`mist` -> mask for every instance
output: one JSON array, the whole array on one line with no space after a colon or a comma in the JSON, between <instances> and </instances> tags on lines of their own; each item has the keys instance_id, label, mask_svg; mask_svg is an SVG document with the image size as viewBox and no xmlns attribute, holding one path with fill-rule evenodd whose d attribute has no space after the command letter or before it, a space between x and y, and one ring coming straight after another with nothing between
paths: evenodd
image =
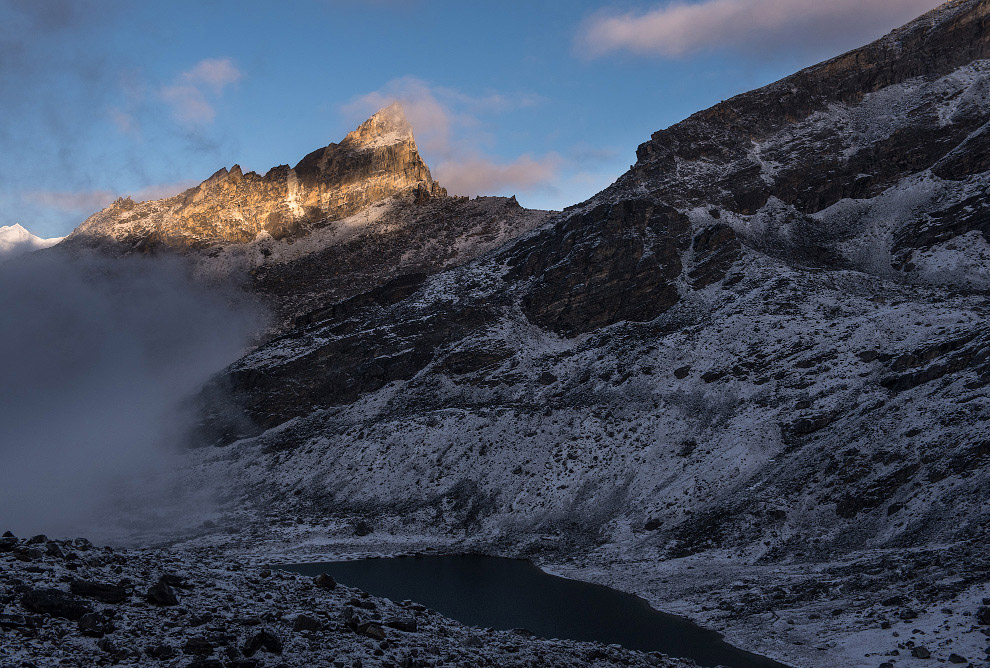
<instances>
[{"instance_id":1,"label":"mist","mask_svg":"<svg viewBox=\"0 0 990 668\"><path fill-rule=\"evenodd\" d=\"M194 495L182 489L178 473L194 417L189 400L211 376L239 357L264 322L261 309L238 293L206 288L194 282L182 262L175 259L110 259L92 255L72 257L56 248L0 265L0 467L0 530L11 530L20 535L84 536L117 539L139 522L164 532L209 512L209 490Z\"/></svg>"}]
</instances>

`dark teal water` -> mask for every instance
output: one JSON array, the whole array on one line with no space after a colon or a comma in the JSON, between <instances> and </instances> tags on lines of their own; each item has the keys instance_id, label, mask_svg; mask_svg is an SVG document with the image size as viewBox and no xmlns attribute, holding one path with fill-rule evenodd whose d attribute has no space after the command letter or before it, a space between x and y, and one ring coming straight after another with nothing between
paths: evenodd
<instances>
[{"instance_id":1,"label":"dark teal water","mask_svg":"<svg viewBox=\"0 0 990 668\"><path fill-rule=\"evenodd\" d=\"M413 600L467 625L505 630L524 628L542 637L618 644L632 649L661 652L671 656L691 658L701 666L723 665L732 668L787 668L769 659L742 651L724 642L718 634L678 617L658 612L638 597L605 587L548 575L527 561L468 555L413 558L395 558L276 566L282 569L310 576L326 572L343 584L394 600Z\"/></svg>"}]
</instances>

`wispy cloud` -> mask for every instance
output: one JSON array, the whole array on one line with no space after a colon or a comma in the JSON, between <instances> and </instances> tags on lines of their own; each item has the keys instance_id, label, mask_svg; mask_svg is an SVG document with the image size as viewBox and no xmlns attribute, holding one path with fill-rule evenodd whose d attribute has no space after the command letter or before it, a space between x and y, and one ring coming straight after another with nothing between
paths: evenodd
<instances>
[{"instance_id":1,"label":"wispy cloud","mask_svg":"<svg viewBox=\"0 0 990 668\"><path fill-rule=\"evenodd\" d=\"M478 155L457 160L445 160L438 163L435 170L438 181L452 192L462 194L482 194L508 190L517 191L529 191L544 188L556 181L563 165L563 160L559 155L551 153L540 157L524 155L508 162L503 162L486 156Z\"/></svg>"},{"instance_id":2,"label":"wispy cloud","mask_svg":"<svg viewBox=\"0 0 990 668\"><path fill-rule=\"evenodd\" d=\"M941 4L942 0L831 0L820 2L805 0L704 0L700 2L674 1L645 11L624 13L602 12L589 17L577 36L578 52L589 57L596 57L615 52L627 52L665 57L680 57L703 52L729 51L770 58L782 51L821 52L837 52L863 44Z\"/></svg>"},{"instance_id":3,"label":"wispy cloud","mask_svg":"<svg viewBox=\"0 0 990 668\"><path fill-rule=\"evenodd\" d=\"M114 200L115 194L106 190L93 190L89 191L66 192L60 191L31 191L25 194L25 198L32 203L42 207L70 213L93 212L102 209Z\"/></svg>"},{"instance_id":4,"label":"wispy cloud","mask_svg":"<svg viewBox=\"0 0 990 668\"><path fill-rule=\"evenodd\" d=\"M206 125L212 123L216 116L215 104L222 96L226 88L243 78L243 74L229 58L221 59L204 59L182 74L172 83L162 87L160 93L163 100L171 107L174 118L179 121L193 125Z\"/></svg>"},{"instance_id":5,"label":"wispy cloud","mask_svg":"<svg viewBox=\"0 0 990 668\"><path fill-rule=\"evenodd\" d=\"M523 155L511 160L493 157L484 150L493 144L494 140L484 118L539 105L546 101L541 96L530 93L491 92L481 95L471 95L449 87L437 86L415 77L403 77L389 82L382 88L354 99L342 107L343 114L355 122L395 101L399 101L413 127L421 150L436 161L434 172L438 180L454 194L489 194L505 190L530 191L547 188L557 177L563 161L557 154Z\"/></svg>"},{"instance_id":6,"label":"wispy cloud","mask_svg":"<svg viewBox=\"0 0 990 668\"><path fill-rule=\"evenodd\" d=\"M135 191L120 193L102 189L73 191L35 190L24 193L24 199L37 206L64 213L89 214L105 208L119 196L129 196L138 201L154 200L173 196L195 185L195 181L181 181L172 183L154 184Z\"/></svg>"}]
</instances>

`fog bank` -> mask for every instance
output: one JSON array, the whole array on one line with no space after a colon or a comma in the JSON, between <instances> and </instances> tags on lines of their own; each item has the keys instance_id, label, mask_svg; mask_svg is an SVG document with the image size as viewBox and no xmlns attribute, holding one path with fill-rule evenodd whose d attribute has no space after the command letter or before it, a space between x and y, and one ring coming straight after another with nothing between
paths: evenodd
<instances>
[{"instance_id":1,"label":"fog bank","mask_svg":"<svg viewBox=\"0 0 990 668\"><path fill-rule=\"evenodd\" d=\"M108 259L90 255L72 258L54 248L0 265L0 466L0 529L26 535L41 533L58 536L91 534L111 539L135 520L150 522L165 533L173 523L194 522L208 511L208 494L195 497L181 490L174 475L193 416L181 406L209 377L239 357L262 323L261 310L236 293L210 290L194 283L182 263L173 259Z\"/></svg>"}]
</instances>

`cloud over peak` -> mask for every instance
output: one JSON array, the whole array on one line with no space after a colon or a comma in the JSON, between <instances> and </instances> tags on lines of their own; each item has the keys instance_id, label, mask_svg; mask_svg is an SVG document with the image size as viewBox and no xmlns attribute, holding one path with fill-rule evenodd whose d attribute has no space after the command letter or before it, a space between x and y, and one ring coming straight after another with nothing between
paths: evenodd
<instances>
[{"instance_id":1,"label":"cloud over peak","mask_svg":"<svg viewBox=\"0 0 990 668\"><path fill-rule=\"evenodd\" d=\"M184 72L171 84L161 87L161 98L170 105L174 117L181 122L193 125L204 125L212 123L216 115L214 104L222 95L227 87L243 79L243 75L230 58L200 60L190 69Z\"/></svg>"},{"instance_id":2,"label":"cloud over peak","mask_svg":"<svg viewBox=\"0 0 990 668\"><path fill-rule=\"evenodd\" d=\"M584 24L577 38L580 51L590 57L599 57L616 51L673 58L706 52L727 51L767 57L786 50L804 52L839 52L865 43L941 4L942 0L831 0L820 2L812 0L705 0L690 3L678 0L645 11L622 13L603 12L592 16Z\"/></svg>"},{"instance_id":3,"label":"cloud over peak","mask_svg":"<svg viewBox=\"0 0 990 668\"><path fill-rule=\"evenodd\" d=\"M547 188L557 177L563 160L556 153L541 156L523 155L507 161L490 155L483 148L494 142L486 128L485 117L540 105L545 100L536 94L491 92L483 95L470 95L452 88L433 85L415 77L402 77L389 82L382 88L354 99L342 107L344 115L356 121L396 101L402 104L406 116L413 127L419 147L436 162L433 172L438 181L452 193L466 195L491 194L506 190L530 192Z\"/></svg>"}]
</instances>

